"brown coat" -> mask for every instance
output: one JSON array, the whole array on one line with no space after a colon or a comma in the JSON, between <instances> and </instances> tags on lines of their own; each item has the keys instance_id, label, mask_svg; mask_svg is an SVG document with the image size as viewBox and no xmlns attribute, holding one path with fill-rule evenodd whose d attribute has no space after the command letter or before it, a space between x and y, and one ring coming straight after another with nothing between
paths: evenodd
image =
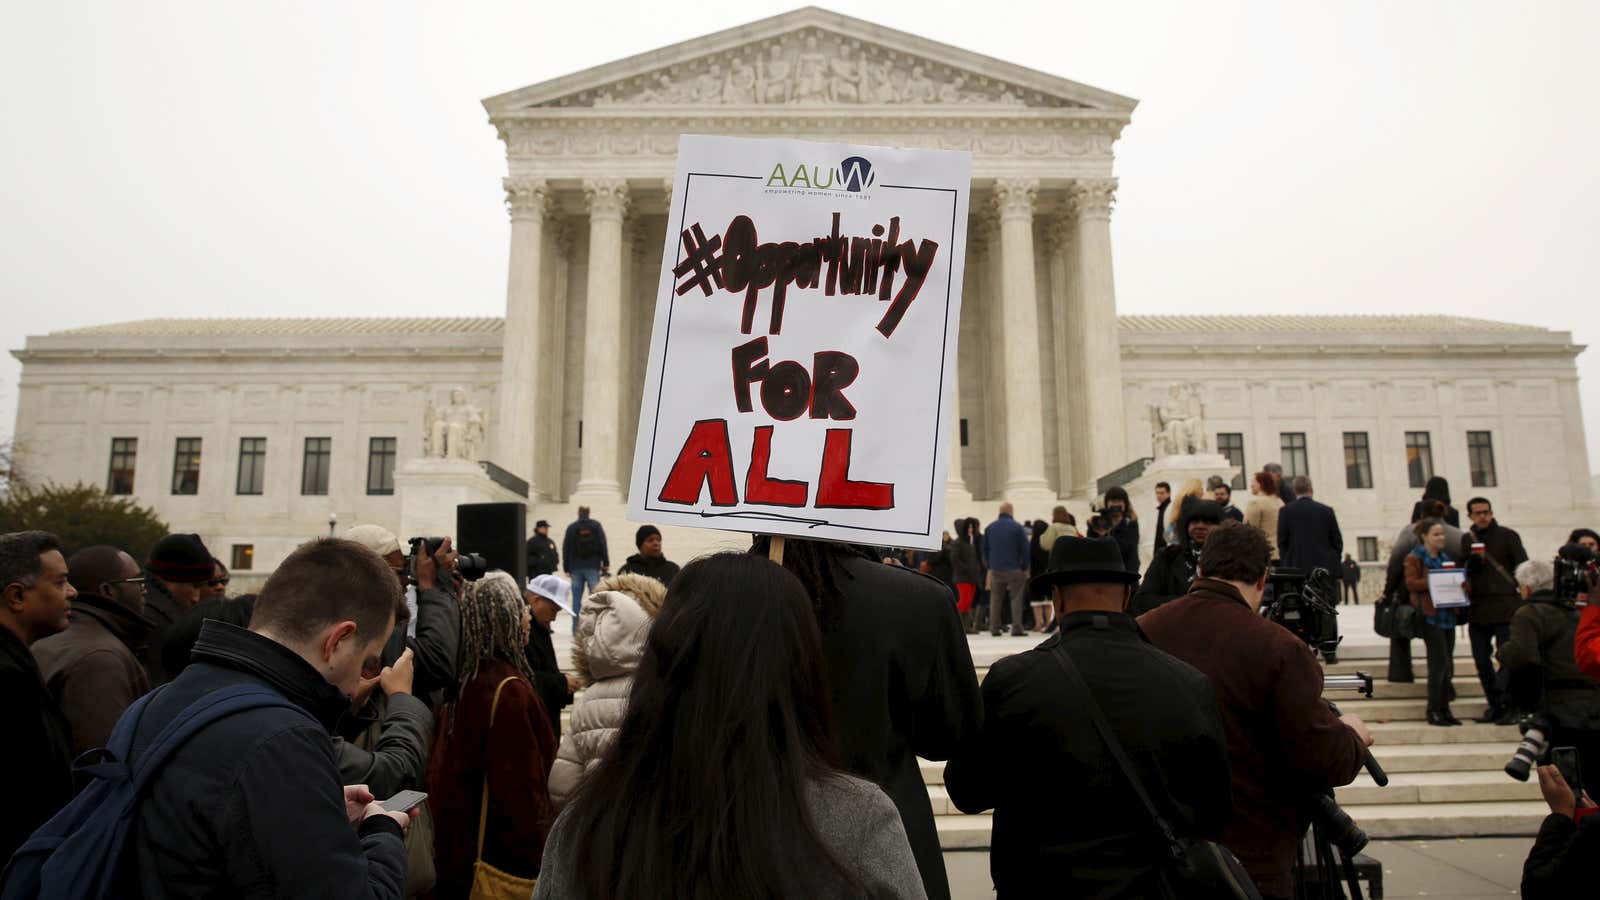
<instances>
[{"instance_id":1,"label":"brown coat","mask_svg":"<svg viewBox=\"0 0 1600 900\"><path fill-rule=\"evenodd\" d=\"M135 651L142 649L151 629L149 623L131 611L96 596L81 595L73 601L70 627L65 631L40 640L31 647L47 686L71 727L74 757L106 745L117 720L133 701L150 690L149 678Z\"/></svg>"},{"instance_id":2,"label":"brown coat","mask_svg":"<svg viewBox=\"0 0 1600 900\"><path fill-rule=\"evenodd\" d=\"M1296 844L1310 821L1306 812L1315 794L1353 781L1363 764L1366 749L1355 732L1340 721L1321 698L1323 673L1310 649L1290 632L1256 614L1230 584L1203 578L1195 580L1191 593L1140 617L1137 623L1154 645L1206 674L1215 690L1227 737L1232 776L1233 814L1221 839L1265 890L1287 894Z\"/></svg>"},{"instance_id":3,"label":"brown coat","mask_svg":"<svg viewBox=\"0 0 1600 900\"><path fill-rule=\"evenodd\" d=\"M1431 599L1428 582L1428 569L1421 558L1413 553L1407 555L1403 560L1404 582L1409 592L1411 603L1425 616L1434 616L1438 613ZM1463 590L1470 595L1471 581L1463 583Z\"/></svg>"}]
</instances>

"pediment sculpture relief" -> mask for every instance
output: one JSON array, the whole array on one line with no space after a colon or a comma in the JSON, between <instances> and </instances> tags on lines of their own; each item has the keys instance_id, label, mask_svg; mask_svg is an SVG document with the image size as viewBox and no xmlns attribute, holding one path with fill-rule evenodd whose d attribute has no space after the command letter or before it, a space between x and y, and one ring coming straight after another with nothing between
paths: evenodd
<instances>
[{"instance_id":1,"label":"pediment sculpture relief","mask_svg":"<svg viewBox=\"0 0 1600 900\"><path fill-rule=\"evenodd\" d=\"M775 105L900 104L904 105L1075 106L1080 104L828 32L810 29L760 44L753 44L564 97L543 106L665 105Z\"/></svg>"}]
</instances>

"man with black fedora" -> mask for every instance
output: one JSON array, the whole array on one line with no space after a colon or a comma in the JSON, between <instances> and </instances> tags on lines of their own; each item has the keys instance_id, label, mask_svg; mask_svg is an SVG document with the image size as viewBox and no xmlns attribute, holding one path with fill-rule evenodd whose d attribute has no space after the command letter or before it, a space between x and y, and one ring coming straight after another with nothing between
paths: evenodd
<instances>
[{"instance_id":1,"label":"man with black fedora","mask_svg":"<svg viewBox=\"0 0 1600 900\"><path fill-rule=\"evenodd\" d=\"M1219 834L1230 813L1230 775L1223 725L1210 684L1202 673L1150 645L1126 610L1139 575L1126 569L1118 546L1113 540L1063 537L1052 547L1046 572L1033 578L1030 587L1051 596L1061 628L1037 648L997 661L982 684L984 723L981 734L945 768L945 784L954 805L970 815L994 809L990 869L998 897L1160 896L1155 824L1096 728L1096 706L1158 811L1180 837L1206 838ZM1029 760L1028 769L1018 772L1017 760Z\"/></svg>"},{"instance_id":2,"label":"man with black fedora","mask_svg":"<svg viewBox=\"0 0 1600 900\"><path fill-rule=\"evenodd\" d=\"M172 679L163 661L163 649L175 623L199 602L205 583L213 578L213 558L198 534L168 534L157 542L145 562L146 588L144 615L153 628L142 660L149 677L150 688L159 687Z\"/></svg>"}]
</instances>

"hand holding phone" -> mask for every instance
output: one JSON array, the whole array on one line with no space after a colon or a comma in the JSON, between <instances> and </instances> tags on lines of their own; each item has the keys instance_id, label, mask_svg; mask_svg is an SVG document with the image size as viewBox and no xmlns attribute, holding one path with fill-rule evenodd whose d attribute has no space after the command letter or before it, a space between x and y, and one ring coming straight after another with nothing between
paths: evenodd
<instances>
[{"instance_id":1,"label":"hand holding phone","mask_svg":"<svg viewBox=\"0 0 1600 900\"><path fill-rule=\"evenodd\" d=\"M1576 748L1571 746L1553 747L1551 753L1551 762L1556 766L1562 777L1570 788L1575 798L1580 800L1584 795L1584 788L1578 752Z\"/></svg>"},{"instance_id":2,"label":"hand holding phone","mask_svg":"<svg viewBox=\"0 0 1600 900\"><path fill-rule=\"evenodd\" d=\"M414 790L406 790L378 803L384 810L392 812L406 812L420 805L427 797L427 793Z\"/></svg>"}]
</instances>

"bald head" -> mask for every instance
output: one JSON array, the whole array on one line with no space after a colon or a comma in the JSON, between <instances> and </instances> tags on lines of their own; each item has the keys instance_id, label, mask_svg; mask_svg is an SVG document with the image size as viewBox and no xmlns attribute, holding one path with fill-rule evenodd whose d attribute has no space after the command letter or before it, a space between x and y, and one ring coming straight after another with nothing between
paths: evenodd
<instances>
[{"instance_id":1,"label":"bald head","mask_svg":"<svg viewBox=\"0 0 1600 900\"><path fill-rule=\"evenodd\" d=\"M1009 502L1003 502L999 508L999 513L1003 515L1014 515L1014 506Z\"/></svg>"},{"instance_id":2,"label":"bald head","mask_svg":"<svg viewBox=\"0 0 1600 900\"><path fill-rule=\"evenodd\" d=\"M1073 612L1087 611L1124 612L1131 594L1131 586L1112 582L1088 582L1060 585L1053 587L1053 598L1059 614L1064 615Z\"/></svg>"},{"instance_id":3,"label":"bald head","mask_svg":"<svg viewBox=\"0 0 1600 900\"><path fill-rule=\"evenodd\" d=\"M130 554L109 545L95 545L76 551L67 562L70 582L81 596L97 596L120 604L136 612L143 612L143 590L141 585L117 582L140 575L140 567Z\"/></svg>"}]
</instances>

